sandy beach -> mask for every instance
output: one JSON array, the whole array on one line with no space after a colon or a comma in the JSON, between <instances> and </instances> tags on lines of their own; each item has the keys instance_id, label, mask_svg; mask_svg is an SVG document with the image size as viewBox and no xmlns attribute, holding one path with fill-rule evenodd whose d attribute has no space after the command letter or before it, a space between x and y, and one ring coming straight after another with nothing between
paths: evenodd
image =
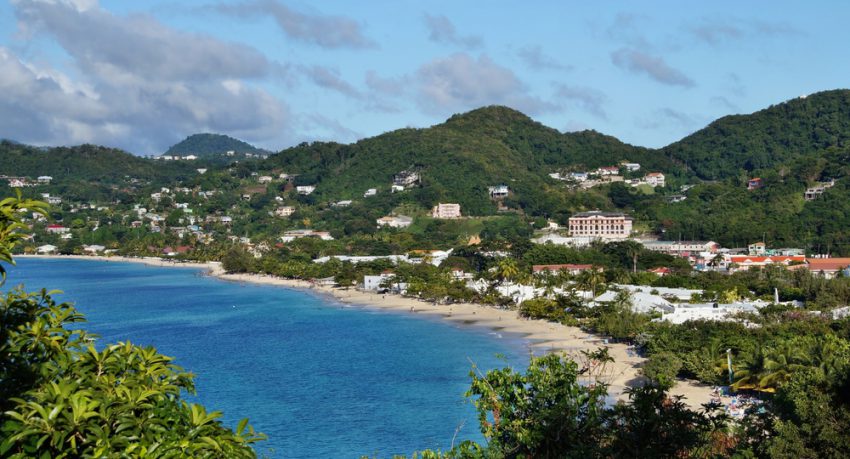
<instances>
[{"instance_id":1,"label":"sandy beach","mask_svg":"<svg viewBox=\"0 0 850 459\"><path fill-rule=\"evenodd\" d=\"M182 262L152 257L48 256L33 255L18 257L35 258L68 258L114 262L130 262L162 267L194 267L206 269L210 275L229 281L261 284L313 291L331 296L341 302L402 313L434 316L466 326L485 327L504 333L518 336L529 343L530 351L537 355L550 352L562 352L581 364L583 360L582 351L592 351L604 346L608 348L614 362L607 364L598 376L598 380L609 385L609 394L625 401L624 389L643 383L638 371L645 360L627 345L619 343L609 343L602 337L587 333L578 328L541 320L532 320L520 317L517 311L506 310L484 305L468 303L457 303L449 305L439 305L413 298L357 290L316 285L306 281L280 278L261 274L226 274L219 262ZM688 381L680 381L671 391L671 395L679 395L684 397L683 401L695 409L711 400L711 387Z\"/></svg>"}]
</instances>

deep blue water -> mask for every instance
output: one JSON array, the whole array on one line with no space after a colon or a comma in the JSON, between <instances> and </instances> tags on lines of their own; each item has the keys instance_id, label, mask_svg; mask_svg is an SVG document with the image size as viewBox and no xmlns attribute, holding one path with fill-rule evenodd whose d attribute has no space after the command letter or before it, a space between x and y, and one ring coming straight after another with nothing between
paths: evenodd
<instances>
[{"instance_id":1,"label":"deep blue water","mask_svg":"<svg viewBox=\"0 0 850 459\"><path fill-rule=\"evenodd\" d=\"M463 396L469 384L470 358L483 370L509 365L524 369L528 359L524 341L499 336L486 329L460 326L436 319L346 305L324 296L285 288L228 282L204 276L198 268L160 268L130 263L58 259L18 259L18 266L10 268L6 289L22 283L30 291L43 288L63 290L59 300L73 302L89 321L84 327L101 336L101 344L129 340L136 344L155 346L161 352L176 358L175 363L196 374L197 400L211 410L224 411L224 422L233 427L242 417L249 417L252 425L270 438L258 445L258 453L280 458L338 458L368 456L387 457L426 448L448 448L459 425L458 439L482 440L473 407Z\"/></svg>"}]
</instances>

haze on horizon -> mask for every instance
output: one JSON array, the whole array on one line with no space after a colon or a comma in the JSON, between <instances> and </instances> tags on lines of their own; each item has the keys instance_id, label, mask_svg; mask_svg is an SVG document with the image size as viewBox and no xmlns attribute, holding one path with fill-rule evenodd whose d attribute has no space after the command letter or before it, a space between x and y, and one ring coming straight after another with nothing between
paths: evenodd
<instances>
[{"instance_id":1,"label":"haze on horizon","mask_svg":"<svg viewBox=\"0 0 850 459\"><path fill-rule=\"evenodd\" d=\"M115 0L13 0L0 6L0 120L0 137L37 145L99 144L119 147L137 154L156 154L197 131L226 134L275 151L308 140L350 141L406 126L423 127L441 122L453 114L492 104L507 105L561 131L594 129L635 145L658 147L673 142L724 115L751 112L811 92L846 87L850 69L843 48L850 38L844 23L850 4L834 1L803 5L795 2L715 2L684 8L672 0L643 5L609 1L592 8L581 2L540 2L527 9L505 1L489 2L486 9L467 2L376 2L245 0L237 2L191 1L124 2Z\"/></svg>"}]
</instances>

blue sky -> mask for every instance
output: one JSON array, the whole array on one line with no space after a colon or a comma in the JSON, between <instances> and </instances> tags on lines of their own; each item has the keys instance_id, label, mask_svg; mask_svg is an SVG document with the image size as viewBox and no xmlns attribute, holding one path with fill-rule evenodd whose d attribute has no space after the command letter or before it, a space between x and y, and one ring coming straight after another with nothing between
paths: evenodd
<instances>
[{"instance_id":1,"label":"blue sky","mask_svg":"<svg viewBox=\"0 0 850 459\"><path fill-rule=\"evenodd\" d=\"M844 23L850 11L848 2L719 1L587 2L541 1L524 3L501 1L319 1L248 0L236 2L182 1L13 0L0 8L0 136L38 145L66 145L88 142L120 147L137 154L155 154L194 132L222 132L274 150L311 140L352 141L402 127L424 127L439 123L453 114L492 104L508 105L559 131L594 129L636 145L658 147L671 143L724 115L752 112L794 97L823 90L848 87L850 29Z\"/></svg>"}]
</instances>

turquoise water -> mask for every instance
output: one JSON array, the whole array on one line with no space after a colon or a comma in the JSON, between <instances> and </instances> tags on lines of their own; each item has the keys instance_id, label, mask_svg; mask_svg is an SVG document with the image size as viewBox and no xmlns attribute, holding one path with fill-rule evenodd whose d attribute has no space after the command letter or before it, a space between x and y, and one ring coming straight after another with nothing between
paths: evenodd
<instances>
[{"instance_id":1,"label":"turquoise water","mask_svg":"<svg viewBox=\"0 0 850 459\"><path fill-rule=\"evenodd\" d=\"M322 295L278 287L240 284L203 276L198 268L160 268L130 263L58 259L18 259L18 266L11 268L6 288L23 283L29 291L43 288L63 290L57 298L74 303L88 318L87 329L100 335L102 342L130 341L142 345L152 345L165 354L177 358L175 363L196 374L197 400L211 410L223 410L225 423L233 427L242 417L248 417L255 428L270 437L257 448L259 453L278 458L337 458L407 454L422 448L448 448L457 429L457 439L482 440L472 405L462 396L469 384L470 359L483 369L509 365L523 369L528 361L524 342L477 327L466 327L431 318L344 305Z\"/></svg>"}]
</instances>

